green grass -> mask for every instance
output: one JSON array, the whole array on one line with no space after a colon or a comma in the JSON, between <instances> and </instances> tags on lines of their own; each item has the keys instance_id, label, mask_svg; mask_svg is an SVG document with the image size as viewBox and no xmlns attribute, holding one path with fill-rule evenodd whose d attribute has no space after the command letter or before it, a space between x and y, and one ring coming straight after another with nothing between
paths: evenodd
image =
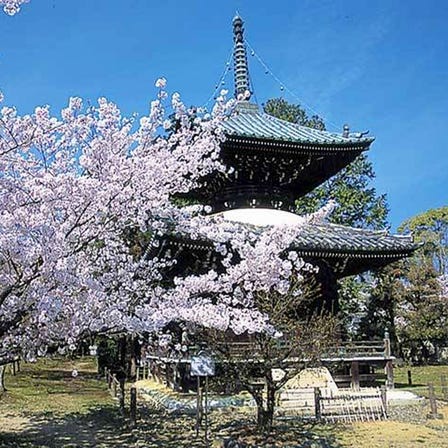
<instances>
[{"instance_id":1,"label":"green grass","mask_svg":"<svg viewBox=\"0 0 448 448\"><path fill-rule=\"evenodd\" d=\"M110 396L105 382L99 382L92 361L88 359L69 360L57 358L55 359L41 359L36 364L21 363L21 373L14 376L8 370L5 376L7 393L0 396L0 408L3 413L8 412L21 413L25 410L29 413L44 413L60 415L74 413L85 413L93 407L109 406L114 404ZM73 379L72 374L73 369L78 370L78 376Z\"/></svg>"},{"instance_id":2,"label":"green grass","mask_svg":"<svg viewBox=\"0 0 448 448\"><path fill-rule=\"evenodd\" d=\"M439 400L447 399L444 395L442 389L441 378L444 374L448 382L448 366L422 366L406 367L397 367L394 371L396 387L406 389L424 397L428 397L428 383L432 383L434 385L436 396ZM408 385L407 371L411 370L412 386Z\"/></svg>"}]
</instances>

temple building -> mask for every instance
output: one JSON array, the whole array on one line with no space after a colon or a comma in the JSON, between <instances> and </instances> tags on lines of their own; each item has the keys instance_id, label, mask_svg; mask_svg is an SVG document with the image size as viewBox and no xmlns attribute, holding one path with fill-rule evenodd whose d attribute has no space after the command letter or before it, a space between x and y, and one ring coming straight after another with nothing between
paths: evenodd
<instances>
[{"instance_id":1,"label":"temple building","mask_svg":"<svg viewBox=\"0 0 448 448\"><path fill-rule=\"evenodd\" d=\"M189 198L211 206L213 213L222 213L229 219L262 226L294 221L298 217L294 213L296 201L330 178L352 162L362 153L369 150L374 138L361 133L352 132L346 125L340 134L310 128L282 120L269 115L260 110L259 106L251 102L248 66L242 19L238 16L233 19L235 96L239 100L234 113L222 125L226 138L221 147L221 159L229 167L234 168L231 174L216 174L205 179L197 190L190 193ZM339 309L338 296L338 280L383 266L412 254L416 247L410 236L392 235L387 232L353 228L329 223L319 225L307 224L293 245L299 256L320 268L313 281L315 285L313 295L314 306L337 313ZM374 367L386 368L388 385L393 386L392 365L393 358L387 336L384 342L369 345L343 344L328 358L328 362L340 362L344 367L340 378L345 377L348 382L355 386L363 383L362 371L366 371L364 383L370 383ZM210 244L191 241L178 241L174 240L164 241L164 249L176 252L181 261L180 265L188 266L193 272L216 264L218 255L210 252Z\"/></svg>"}]
</instances>

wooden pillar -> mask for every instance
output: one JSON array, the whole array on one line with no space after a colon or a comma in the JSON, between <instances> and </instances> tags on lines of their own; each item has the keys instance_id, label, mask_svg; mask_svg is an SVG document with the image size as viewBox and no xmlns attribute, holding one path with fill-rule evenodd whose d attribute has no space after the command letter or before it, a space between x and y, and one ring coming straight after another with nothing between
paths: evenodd
<instances>
[{"instance_id":1,"label":"wooden pillar","mask_svg":"<svg viewBox=\"0 0 448 448\"><path fill-rule=\"evenodd\" d=\"M4 379L6 371L6 365L0 365L0 394L6 391L5 383Z\"/></svg>"},{"instance_id":2,"label":"wooden pillar","mask_svg":"<svg viewBox=\"0 0 448 448\"><path fill-rule=\"evenodd\" d=\"M438 413L437 408L437 403L433 383L429 383L428 385L428 389L430 405L430 412L427 416L427 418L436 419L443 419L443 415Z\"/></svg>"},{"instance_id":3,"label":"wooden pillar","mask_svg":"<svg viewBox=\"0 0 448 448\"><path fill-rule=\"evenodd\" d=\"M387 360L389 361L386 361L385 369L386 377L386 387L389 389L393 389L394 387L394 381L393 364L392 360Z\"/></svg>"},{"instance_id":4,"label":"wooden pillar","mask_svg":"<svg viewBox=\"0 0 448 448\"><path fill-rule=\"evenodd\" d=\"M386 358L390 358L391 356L391 348L389 332L387 331L385 332L384 341L384 357Z\"/></svg>"},{"instance_id":5,"label":"wooden pillar","mask_svg":"<svg viewBox=\"0 0 448 448\"><path fill-rule=\"evenodd\" d=\"M354 390L359 390L360 388L359 366L359 361L352 361L351 366L351 388Z\"/></svg>"},{"instance_id":6,"label":"wooden pillar","mask_svg":"<svg viewBox=\"0 0 448 448\"><path fill-rule=\"evenodd\" d=\"M315 410L315 416L317 421L320 421L322 417L321 406L321 393L320 388L316 387L314 389Z\"/></svg>"}]
</instances>

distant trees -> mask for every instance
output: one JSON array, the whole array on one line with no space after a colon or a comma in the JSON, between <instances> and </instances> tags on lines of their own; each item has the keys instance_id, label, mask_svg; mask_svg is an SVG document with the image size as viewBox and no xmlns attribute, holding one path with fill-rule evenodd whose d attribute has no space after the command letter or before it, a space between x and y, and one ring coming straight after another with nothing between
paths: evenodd
<instances>
[{"instance_id":1,"label":"distant trees","mask_svg":"<svg viewBox=\"0 0 448 448\"><path fill-rule=\"evenodd\" d=\"M417 243L423 244L412 258L403 262L403 285L401 299L398 306L396 323L399 340L407 355L416 361L428 361L438 358L440 347L448 347L448 292L446 287L448 276L448 206L435 209L431 209L407 220L400 226L399 231L412 232Z\"/></svg>"}]
</instances>

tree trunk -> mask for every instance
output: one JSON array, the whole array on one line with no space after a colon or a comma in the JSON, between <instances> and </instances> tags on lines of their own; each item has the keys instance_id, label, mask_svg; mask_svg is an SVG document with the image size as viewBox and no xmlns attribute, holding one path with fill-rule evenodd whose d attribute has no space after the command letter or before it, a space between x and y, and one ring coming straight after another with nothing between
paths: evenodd
<instances>
[{"instance_id":1,"label":"tree trunk","mask_svg":"<svg viewBox=\"0 0 448 448\"><path fill-rule=\"evenodd\" d=\"M137 370L138 350L139 352L138 342L135 336L131 336L130 339L130 358L129 375L130 381L134 381L136 380Z\"/></svg>"},{"instance_id":2,"label":"tree trunk","mask_svg":"<svg viewBox=\"0 0 448 448\"><path fill-rule=\"evenodd\" d=\"M270 374L268 374L266 380L266 399L263 395L263 388L257 388L252 391L252 394L255 400L257 407L257 429L261 432L265 434L271 432L273 425L273 421L275 406L275 392L276 390Z\"/></svg>"},{"instance_id":3,"label":"tree trunk","mask_svg":"<svg viewBox=\"0 0 448 448\"><path fill-rule=\"evenodd\" d=\"M8 365L0 365L0 394L1 394L7 391L6 387L5 386L4 378L7 366Z\"/></svg>"}]
</instances>

